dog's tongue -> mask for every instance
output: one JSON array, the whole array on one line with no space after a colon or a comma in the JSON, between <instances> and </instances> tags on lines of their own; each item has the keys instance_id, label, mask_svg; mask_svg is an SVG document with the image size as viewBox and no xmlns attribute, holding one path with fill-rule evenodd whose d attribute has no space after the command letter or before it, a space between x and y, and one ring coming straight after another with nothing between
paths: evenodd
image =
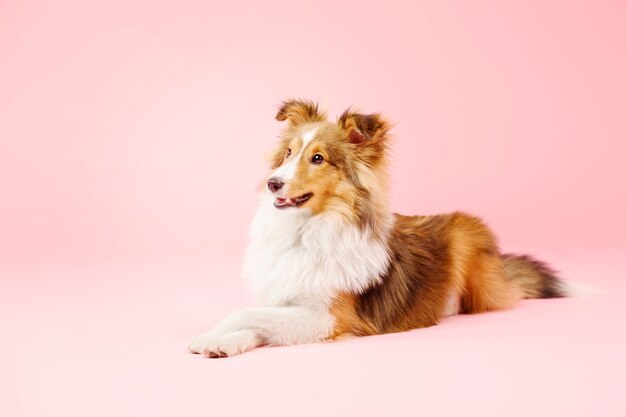
<instances>
[{"instance_id":1,"label":"dog's tongue","mask_svg":"<svg viewBox=\"0 0 626 417\"><path fill-rule=\"evenodd\" d=\"M288 198L276 197L274 204L275 208L295 207L298 206L309 199L312 195L312 193L306 193L306 194L293 198Z\"/></svg>"},{"instance_id":2,"label":"dog's tongue","mask_svg":"<svg viewBox=\"0 0 626 417\"><path fill-rule=\"evenodd\" d=\"M291 198L283 198L277 197L276 199L276 203L281 206L294 206L297 204L296 203L295 199Z\"/></svg>"}]
</instances>

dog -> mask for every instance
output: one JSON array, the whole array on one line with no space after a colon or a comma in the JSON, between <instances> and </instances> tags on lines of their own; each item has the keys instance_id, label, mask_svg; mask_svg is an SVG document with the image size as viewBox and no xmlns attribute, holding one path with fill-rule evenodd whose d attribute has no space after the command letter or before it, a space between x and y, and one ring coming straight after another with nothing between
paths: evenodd
<instances>
[{"instance_id":1,"label":"dog","mask_svg":"<svg viewBox=\"0 0 626 417\"><path fill-rule=\"evenodd\" d=\"M289 345L330 341L345 336L364 336L406 331L436 325L442 318L458 314L471 314L512 307L518 300L526 298L551 298L568 296L568 286L546 264L526 255L501 254L493 233L479 218L460 212L429 216L406 216L392 213L389 208L387 168L390 125L381 114L362 114L348 109L333 124L313 101L289 100L282 103L275 119L287 123L272 161L272 171L260 195L258 208L250 229L250 241L245 258L243 271L260 305L236 312L217 324L212 331L196 336L188 345L189 351L213 358L234 356L264 345Z\"/></svg>"}]
</instances>

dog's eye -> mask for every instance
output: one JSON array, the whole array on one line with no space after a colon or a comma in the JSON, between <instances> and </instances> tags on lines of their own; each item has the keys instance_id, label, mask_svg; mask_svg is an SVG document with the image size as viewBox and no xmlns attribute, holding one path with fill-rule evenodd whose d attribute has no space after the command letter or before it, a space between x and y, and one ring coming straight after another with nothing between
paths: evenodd
<instances>
[{"instance_id":1,"label":"dog's eye","mask_svg":"<svg viewBox=\"0 0 626 417\"><path fill-rule=\"evenodd\" d=\"M317 165L321 164L324 160L323 156L319 154L314 154L311 160L311 161L313 164L317 164Z\"/></svg>"},{"instance_id":2,"label":"dog's eye","mask_svg":"<svg viewBox=\"0 0 626 417\"><path fill-rule=\"evenodd\" d=\"M287 155L286 153L287 159L291 154L291 149L289 148L287 148Z\"/></svg>"}]
</instances>

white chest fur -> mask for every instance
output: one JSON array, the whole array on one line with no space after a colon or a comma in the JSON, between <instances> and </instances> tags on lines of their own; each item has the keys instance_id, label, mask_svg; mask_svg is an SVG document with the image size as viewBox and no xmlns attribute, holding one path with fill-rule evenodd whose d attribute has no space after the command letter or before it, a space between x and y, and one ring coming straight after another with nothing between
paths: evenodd
<instances>
[{"instance_id":1,"label":"white chest fur","mask_svg":"<svg viewBox=\"0 0 626 417\"><path fill-rule=\"evenodd\" d=\"M370 233L344 221L336 214L326 212L312 217L310 210L292 208L281 210L274 208L272 196L264 195L250 229L250 242L246 253L243 272L259 302L265 305L276 306L294 304L304 304L323 305L329 303L336 294L343 291L360 292L379 281L381 274L387 270L389 262L386 239L372 239Z\"/></svg>"}]
</instances>

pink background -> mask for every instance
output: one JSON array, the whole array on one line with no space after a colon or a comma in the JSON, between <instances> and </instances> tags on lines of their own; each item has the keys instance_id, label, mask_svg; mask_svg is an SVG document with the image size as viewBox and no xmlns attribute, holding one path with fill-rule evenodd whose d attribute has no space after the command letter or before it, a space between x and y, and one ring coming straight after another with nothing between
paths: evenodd
<instances>
[{"instance_id":1,"label":"pink background","mask_svg":"<svg viewBox=\"0 0 626 417\"><path fill-rule=\"evenodd\" d=\"M341 412L467 412L480 406L484 415L624 415L626 408L617 387L624 386L624 272L626 189L626 6L620 1L332 2L267 1L263 2L37 1L1 0L0 5L0 307L0 415L187 415L212 412L301 415ZM499 233L503 249L536 254L553 263L567 277L601 286L606 294L600 298L526 302L517 310L473 317L456 317L434 329L328 345L267 349L219 362L184 354L185 341L250 299L237 275L258 186L266 174L266 160L281 126L273 119L278 102L289 96L317 99L334 117L350 105L387 114L394 123L392 209L407 214L465 210L481 216Z\"/></svg>"}]
</instances>

